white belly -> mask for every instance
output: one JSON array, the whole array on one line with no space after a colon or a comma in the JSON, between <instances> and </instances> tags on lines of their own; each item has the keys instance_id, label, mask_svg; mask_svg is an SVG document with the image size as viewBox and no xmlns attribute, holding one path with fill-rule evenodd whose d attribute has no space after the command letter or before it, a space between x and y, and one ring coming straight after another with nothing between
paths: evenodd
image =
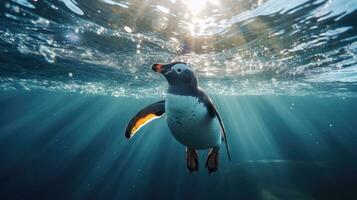
<instances>
[{"instance_id":1,"label":"white belly","mask_svg":"<svg viewBox=\"0 0 357 200\"><path fill-rule=\"evenodd\" d=\"M212 118L208 113L206 106L201 102L199 102L199 99L191 96L182 96L178 95L168 94L167 99L165 105L165 111L167 115L167 123L173 136L181 143L186 146L190 148L197 149L205 149L214 147L219 148L221 141L221 129L217 118Z\"/></svg>"}]
</instances>

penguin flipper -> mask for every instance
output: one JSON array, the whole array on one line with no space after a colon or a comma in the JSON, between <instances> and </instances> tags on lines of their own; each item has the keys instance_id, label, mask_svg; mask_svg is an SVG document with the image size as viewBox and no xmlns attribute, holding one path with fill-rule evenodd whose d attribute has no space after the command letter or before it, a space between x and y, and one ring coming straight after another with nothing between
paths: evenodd
<instances>
[{"instance_id":1,"label":"penguin flipper","mask_svg":"<svg viewBox=\"0 0 357 200\"><path fill-rule=\"evenodd\" d=\"M231 161L231 159L228 142L227 139L225 128L222 120L218 112L210 98L201 90L199 90L200 92L200 97L201 101L203 101L208 110L209 115L213 118L213 117L217 117L218 120L220 124L222 132L222 135L224 139L227 153L229 161Z\"/></svg>"},{"instance_id":2,"label":"penguin flipper","mask_svg":"<svg viewBox=\"0 0 357 200\"><path fill-rule=\"evenodd\" d=\"M129 122L126 128L125 135L126 138L129 139L135 134L136 134L139 129L151 121L157 118L160 118L165 112L165 100L163 100L149 105L144 108L137 113Z\"/></svg>"},{"instance_id":3,"label":"penguin flipper","mask_svg":"<svg viewBox=\"0 0 357 200\"><path fill-rule=\"evenodd\" d=\"M227 153L229 161L231 161L231 158L228 144L225 128L222 120L217 110L212 102L210 100L210 104L208 105L208 109L210 113L215 113L215 116L217 116L219 122L222 130L222 134L224 139Z\"/></svg>"}]
</instances>

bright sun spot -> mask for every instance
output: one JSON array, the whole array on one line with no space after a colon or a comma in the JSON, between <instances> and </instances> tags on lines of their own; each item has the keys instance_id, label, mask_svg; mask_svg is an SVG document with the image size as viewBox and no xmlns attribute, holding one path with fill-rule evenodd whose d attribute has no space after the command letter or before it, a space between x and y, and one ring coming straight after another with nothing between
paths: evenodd
<instances>
[{"instance_id":1,"label":"bright sun spot","mask_svg":"<svg viewBox=\"0 0 357 200\"><path fill-rule=\"evenodd\" d=\"M204 9L208 2L209 3L214 4L218 4L218 0L182 0L183 3L187 6L191 13L195 15L198 14Z\"/></svg>"},{"instance_id":2,"label":"bright sun spot","mask_svg":"<svg viewBox=\"0 0 357 200\"><path fill-rule=\"evenodd\" d=\"M207 2L207 0L182 0L183 2L188 8L192 14L197 14L201 12L205 6Z\"/></svg>"},{"instance_id":3,"label":"bright sun spot","mask_svg":"<svg viewBox=\"0 0 357 200\"><path fill-rule=\"evenodd\" d=\"M209 12L202 14L206 8L207 6L207 11L209 11L208 8L213 10L218 8L219 10L220 4L220 0L181 0L181 1L187 8L190 12L192 14L190 14L186 12L184 16L185 20L187 20L185 24L187 29L191 35L192 36L207 35L211 35L212 33L207 29L213 24L216 26L214 19L212 23L212 19L213 18L205 16L210 13Z\"/></svg>"}]
</instances>

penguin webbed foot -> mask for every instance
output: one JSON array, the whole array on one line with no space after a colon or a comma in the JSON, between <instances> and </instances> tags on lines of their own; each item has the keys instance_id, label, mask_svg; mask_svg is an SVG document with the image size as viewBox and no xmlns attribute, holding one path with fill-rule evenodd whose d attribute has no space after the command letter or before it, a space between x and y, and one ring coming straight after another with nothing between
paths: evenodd
<instances>
[{"instance_id":1,"label":"penguin webbed foot","mask_svg":"<svg viewBox=\"0 0 357 200\"><path fill-rule=\"evenodd\" d=\"M191 174L193 172L198 171L198 151L197 151L194 149L188 149L187 147L186 152L186 167L189 173Z\"/></svg>"},{"instance_id":2,"label":"penguin webbed foot","mask_svg":"<svg viewBox=\"0 0 357 200\"><path fill-rule=\"evenodd\" d=\"M218 167L219 154L218 150L211 149L209 153L208 154L206 162L206 165L205 165L208 170L209 175L211 175L213 173L217 171Z\"/></svg>"}]
</instances>

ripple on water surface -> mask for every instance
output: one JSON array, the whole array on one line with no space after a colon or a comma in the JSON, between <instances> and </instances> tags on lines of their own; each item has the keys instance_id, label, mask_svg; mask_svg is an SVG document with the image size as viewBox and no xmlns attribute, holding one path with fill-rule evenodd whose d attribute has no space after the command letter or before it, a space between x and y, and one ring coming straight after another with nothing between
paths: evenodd
<instances>
[{"instance_id":1,"label":"ripple on water surface","mask_svg":"<svg viewBox=\"0 0 357 200\"><path fill-rule=\"evenodd\" d=\"M302 0L287 1L279 0L271 0L229 1L225 0L173 1L152 1L148 2L109 0L94 1L74 0L49 1L5 0L0 7L1 16L0 25L0 88L4 90L24 88L31 89L36 88L118 96L150 97L154 94L164 95L165 88L158 88L164 79L150 71L150 65L155 62L185 61L191 64L199 77L201 86L212 94L227 95L332 95L355 96L357 91L356 84L357 79L356 66L357 60L356 3L348 0L320 0L316 1Z\"/></svg>"}]
</instances>

